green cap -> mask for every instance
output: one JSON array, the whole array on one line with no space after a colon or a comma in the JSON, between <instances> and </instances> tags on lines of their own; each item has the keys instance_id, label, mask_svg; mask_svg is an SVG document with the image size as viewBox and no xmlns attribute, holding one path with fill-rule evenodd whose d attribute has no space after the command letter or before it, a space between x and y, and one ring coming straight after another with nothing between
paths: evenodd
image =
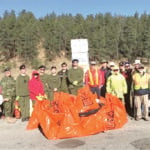
<instances>
[{"instance_id":1,"label":"green cap","mask_svg":"<svg viewBox=\"0 0 150 150\"><path fill-rule=\"evenodd\" d=\"M103 60L102 58L101 63L108 63L108 61L104 59Z\"/></svg>"},{"instance_id":2,"label":"green cap","mask_svg":"<svg viewBox=\"0 0 150 150\"><path fill-rule=\"evenodd\" d=\"M7 66L4 70L4 72L9 71L10 71L10 68L8 67Z\"/></svg>"}]
</instances>

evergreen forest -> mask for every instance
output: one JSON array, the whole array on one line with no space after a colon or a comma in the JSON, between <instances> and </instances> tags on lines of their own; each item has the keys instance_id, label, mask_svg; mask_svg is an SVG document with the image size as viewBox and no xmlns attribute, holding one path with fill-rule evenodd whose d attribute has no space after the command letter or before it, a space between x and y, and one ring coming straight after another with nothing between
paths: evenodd
<instances>
[{"instance_id":1,"label":"evergreen forest","mask_svg":"<svg viewBox=\"0 0 150 150\"><path fill-rule=\"evenodd\" d=\"M110 13L101 14L101 13L94 15L91 14L86 16L86 17L80 14L73 15L71 14L65 14L57 15L53 12L41 18L36 18L33 13L23 9L17 16L13 10L9 12L5 11L3 15L0 19L0 62L8 61L12 58L16 57L24 61L29 62L37 61L38 52L38 45L42 44L47 61L51 61L57 57L61 56L62 52L66 57L70 58L71 52L70 40L84 38L88 39L89 45L89 53L90 59L93 59L99 61L104 58L107 59L120 59L125 58L131 61L138 57L143 58L150 58L150 15L146 13L139 15L137 11L133 16L129 16L113 15Z\"/></svg>"}]
</instances>

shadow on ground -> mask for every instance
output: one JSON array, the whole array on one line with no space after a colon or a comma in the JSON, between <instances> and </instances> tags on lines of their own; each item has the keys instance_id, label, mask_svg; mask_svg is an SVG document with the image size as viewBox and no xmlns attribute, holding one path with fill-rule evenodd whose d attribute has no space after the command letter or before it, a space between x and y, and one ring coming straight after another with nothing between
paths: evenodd
<instances>
[{"instance_id":1,"label":"shadow on ground","mask_svg":"<svg viewBox=\"0 0 150 150\"><path fill-rule=\"evenodd\" d=\"M150 138L145 138L141 139L134 141L131 143L130 144L134 146L136 148L140 150L150 150Z\"/></svg>"},{"instance_id":2,"label":"shadow on ground","mask_svg":"<svg viewBox=\"0 0 150 150\"><path fill-rule=\"evenodd\" d=\"M56 147L61 148L76 148L85 144L86 143L80 140L74 139L69 139L64 141L63 141L56 144L55 145Z\"/></svg>"}]
</instances>

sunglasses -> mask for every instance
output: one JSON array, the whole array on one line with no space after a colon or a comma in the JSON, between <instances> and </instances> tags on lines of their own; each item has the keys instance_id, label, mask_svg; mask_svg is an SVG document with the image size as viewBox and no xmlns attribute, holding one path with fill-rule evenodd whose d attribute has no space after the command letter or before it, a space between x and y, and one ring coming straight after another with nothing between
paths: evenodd
<instances>
[{"instance_id":1,"label":"sunglasses","mask_svg":"<svg viewBox=\"0 0 150 150\"><path fill-rule=\"evenodd\" d=\"M40 74L36 73L33 75L37 76Z\"/></svg>"},{"instance_id":2,"label":"sunglasses","mask_svg":"<svg viewBox=\"0 0 150 150\"><path fill-rule=\"evenodd\" d=\"M113 71L118 71L118 69L114 69Z\"/></svg>"}]
</instances>

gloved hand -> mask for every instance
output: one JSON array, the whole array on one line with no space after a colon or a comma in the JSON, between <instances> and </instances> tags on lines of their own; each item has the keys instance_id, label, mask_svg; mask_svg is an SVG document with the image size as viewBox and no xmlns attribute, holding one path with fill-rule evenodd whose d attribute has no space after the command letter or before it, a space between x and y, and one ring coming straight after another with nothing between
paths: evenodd
<instances>
[{"instance_id":1,"label":"gloved hand","mask_svg":"<svg viewBox=\"0 0 150 150\"><path fill-rule=\"evenodd\" d=\"M58 90L57 88L54 88L54 92Z\"/></svg>"},{"instance_id":2,"label":"gloved hand","mask_svg":"<svg viewBox=\"0 0 150 150\"><path fill-rule=\"evenodd\" d=\"M20 97L18 96L16 96L16 100L18 101Z\"/></svg>"},{"instance_id":3,"label":"gloved hand","mask_svg":"<svg viewBox=\"0 0 150 150\"><path fill-rule=\"evenodd\" d=\"M73 85L78 85L78 81L73 81Z\"/></svg>"},{"instance_id":4,"label":"gloved hand","mask_svg":"<svg viewBox=\"0 0 150 150\"><path fill-rule=\"evenodd\" d=\"M100 85L99 88L100 89L104 86L102 85Z\"/></svg>"},{"instance_id":5,"label":"gloved hand","mask_svg":"<svg viewBox=\"0 0 150 150\"><path fill-rule=\"evenodd\" d=\"M0 95L0 106L2 104L4 100L2 95Z\"/></svg>"},{"instance_id":6,"label":"gloved hand","mask_svg":"<svg viewBox=\"0 0 150 150\"><path fill-rule=\"evenodd\" d=\"M100 99L95 99L96 103L100 103Z\"/></svg>"}]
</instances>

